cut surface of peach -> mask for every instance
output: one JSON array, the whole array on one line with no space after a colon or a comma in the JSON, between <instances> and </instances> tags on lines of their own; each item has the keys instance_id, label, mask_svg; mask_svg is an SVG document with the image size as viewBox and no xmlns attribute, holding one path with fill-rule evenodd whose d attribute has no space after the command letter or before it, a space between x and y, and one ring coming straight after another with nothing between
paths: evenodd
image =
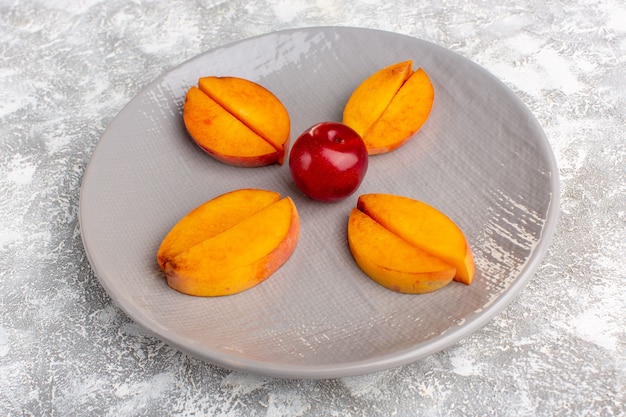
<instances>
[{"instance_id":1,"label":"cut surface of peach","mask_svg":"<svg viewBox=\"0 0 626 417\"><path fill-rule=\"evenodd\" d=\"M278 98L271 92L260 85L245 79L233 77L220 77L210 76L200 78L198 84L199 89L218 103L257 134L271 144L279 153L278 163L282 164L289 144L290 132L290 119L286 109Z\"/></svg>"},{"instance_id":2,"label":"cut surface of peach","mask_svg":"<svg viewBox=\"0 0 626 417\"><path fill-rule=\"evenodd\" d=\"M238 293L253 287L266 279L276 271L289 259L296 247L299 235L299 216L295 205L289 197L281 198L279 194L264 190L244 189L230 192L209 201L193 210L181 219L164 238L157 255L158 264L164 272L169 286L182 293L198 296L220 296Z\"/></svg>"},{"instance_id":3,"label":"cut surface of peach","mask_svg":"<svg viewBox=\"0 0 626 417\"><path fill-rule=\"evenodd\" d=\"M412 61L404 61L389 66L373 74L356 88L351 95L344 109L343 122L352 128L363 137L368 128L378 119L401 87L407 79L412 73Z\"/></svg>"},{"instance_id":4,"label":"cut surface of peach","mask_svg":"<svg viewBox=\"0 0 626 417\"><path fill-rule=\"evenodd\" d=\"M364 80L352 93L344 108L343 117L343 122L357 131L363 139L370 155L389 152L396 149L406 143L424 124L430 115L434 100L434 89L429 77L423 69L412 70L413 62L409 60L391 65L376 72Z\"/></svg>"},{"instance_id":5,"label":"cut surface of peach","mask_svg":"<svg viewBox=\"0 0 626 417\"><path fill-rule=\"evenodd\" d=\"M451 282L455 274L455 268L442 260L408 243L356 208L352 208L348 226L348 237L350 250L358 266L374 281L387 288L400 293L417 294L428 293L441 288Z\"/></svg>"},{"instance_id":6,"label":"cut surface of peach","mask_svg":"<svg viewBox=\"0 0 626 417\"><path fill-rule=\"evenodd\" d=\"M195 142L210 155L223 162L232 165L248 167L268 165L274 163L282 164L288 147L290 134L290 120L286 108L274 94L257 83L242 78L232 77L203 77L198 80L198 87L193 86L188 90L183 109L183 117L186 129Z\"/></svg>"},{"instance_id":7,"label":"cut surface of peach","mask_svg":"<svg viewBox=\"0 0 626 417\"><path fill-rule=\"evenodd\" d=\"M218 196L192 210L179 220L168 233L160 245L157 256L159 266L163 269L166 263L181 253L209 238L218 234L264 208L280 200L280 194L273 191L257 189L239 189Z\"/></svg>"},{"instance_id":8,"label":"cut surface of peach","mask_svg":"<svg viewBox=\"0 0 626 417\"><path fill-rule=\"evenodd\" d=\"M475 264L470 246L460 228L447 216L435 208L421 201L398 195L373 193L360 195L357 204L357 208L388 230L406 242L436 257L453 266L456 270L454 280L468 285L472 282L475 272Z\"/></svg>"}]
</instances>

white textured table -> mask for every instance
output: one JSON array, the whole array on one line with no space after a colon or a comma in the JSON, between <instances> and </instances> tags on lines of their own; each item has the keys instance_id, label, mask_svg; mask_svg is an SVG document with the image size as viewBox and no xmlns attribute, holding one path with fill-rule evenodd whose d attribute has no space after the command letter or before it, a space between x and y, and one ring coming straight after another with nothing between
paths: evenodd
<instances>
[{"instance_id":1,"label":"white textured table","mask_svg":"<svg viewBox=\"0 0 626 417\"><path fill-rule=\"evenodd\" d=\"M609 416L626 415L626 274L623 269L626 242L626 5L620 0L543 3L503 1L434 2L392 1L170 1L128 2L124 1L0 1L0 414L4 416L204 415L221 416L443 416L452 415L551 416ZM519 297L489 324L452 347L413 364L368 375L330 380L279 380L229 371L194 359L149 336L114 305L92 273L82 247L77 215L81 179L90 155L107 125L131 98L161 73L200 53L229 42L281 29L330 25L370 27L411 35L444 46L478 63L504 81L525 102L543 126L558 161L561 178L561 215L553 243L539 270Z\"/></svg>"}]
</instances>

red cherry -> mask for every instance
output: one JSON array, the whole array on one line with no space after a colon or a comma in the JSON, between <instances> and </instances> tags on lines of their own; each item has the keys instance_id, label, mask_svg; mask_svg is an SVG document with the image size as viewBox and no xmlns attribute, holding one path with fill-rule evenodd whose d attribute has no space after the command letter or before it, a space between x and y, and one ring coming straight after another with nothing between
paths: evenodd
<instances>
[{"instance_id":1,"label":"red cherry","mask_svg":"<svg viewBox=\"0 0 626 417\"><path fill-rule=\"evenodd\" d=\"M331 202L342 200L355 192L362 182L368 167L368 155L366 147L360 135L345 124L334 122L321 122L304 131L294 143L291 149L289 159L289 165L292 176L297 186L309 197L320 201Z\"/></svg>"}]
</instances>

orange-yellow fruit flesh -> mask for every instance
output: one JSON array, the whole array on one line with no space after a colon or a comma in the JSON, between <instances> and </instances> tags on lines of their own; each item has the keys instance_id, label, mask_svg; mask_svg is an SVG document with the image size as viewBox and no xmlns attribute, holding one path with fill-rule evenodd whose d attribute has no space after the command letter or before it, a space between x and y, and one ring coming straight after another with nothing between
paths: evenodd
<instances>
[{"instance_id":1,"label":"orange-yellow fruit flesh","mask_svg":"<svg viewBox=\"0 0 626 417\"><path fill-rule=\"evenodd\" d=\"M169 287L183 293L198 296L220 296L234 294L248 289L262 282L282 266L289 258L295 249L299 234L299 217L293 201L286 197L256 212L218 234L204 240L166 262L164 269Z\"/></svg>"},{"instance_id":2,"label":"orange-yellow fruit flesh","mask_svg":"<svg viewBox=\"0 0 626 417\"><path fill-rule=\"evenodd\" d=\"M423 125L429 117L434 100L434 89L428 75L420 68L413 73L402 86L379 117L369 127L362 136L370 155L389 152L399 147L408 141Z\"/></svg>"},{"instance_id":3,"label":"orange-yellow fruit flesh","mask_svg":"<svg viewBox=\"0 0 626 417\"><path fill-rule=\"evenodd\" d=\"M372 280L385 287L397 292L412 294L419 294L431 292L439 289L451 282L455 274L455 268L442 260L427 253L408 243L359 210L355 208L351 211L348 227L348 237L350 250L357 264Z\"/></svg>"},{"instance_id":4,"label":"orange-yellow fruit flesh","mask_svg":"<svg viewBox=\"0 0 626 417\"><path fill-rule=\"evenodd\" d=\"M199 146L213 157L225 163L238 166L251 167L267 165L277 162L280 156L275 147L253 131L220 105L196 87L191 87L187 94L183 112L184 123L190 135Z\"/></svg>"},{"instance_id":5,"label":"orange-yellow fruit flesh","mask_svg":"<svg viewBox=\"0 0 626 417\"><path fill-rule=\"evenodd\" d=\"M249 80L235 77L220 77L210 76L199 79L198 85L199 89L213 99L244 124L272 145L279 152L278 163L282 164L289 143L290 129L290 121L288 113L281 101L271 92L262 86Z\"/></svg>"},{"instance_id":6,"label":"orange-yellow fruit flesh","mask_svg":"<svg viewBox=\"0 0 626 417\"><path fill-rule=\"evenodd\" d=\"M380 116L396 94L400 88L412 73L412 61L410 60L391 65L376 72L367 78L354 90L344 108L343 117L343 122L355 130L359 135L363 136L368 129Z\"/></svg>"},{"instance_id":7,"label":"orange-yellow fruit flesh","mask_svg":"<svg viewBox=\"0 0 626 417\"><path fill-rule=\"evenodd\" d=\"M158 265L163 269L166 263L179 254L200 243L204 240L220 233L260 210L280 200L280 194L276 192L256 189L241 189L226 193L204 203L187 214L179 220L162 241L157 254Z\"/></svg>"},{"instance_id":8,"label":"orange-yellow fruit flesh","mask_svg":"<svg viewBox=\"0 0 626 417\"><path fill-rule=\"evenodd\" d=\"M433 207L422 202L402 196L387 194L366 194L359 196L356 207L371 217L388 230L412 245L452 265L456 270L454 280L470 285L475 273L475 265L470 247L459 227L445 215Z\"/></svg>"}]
</instances>

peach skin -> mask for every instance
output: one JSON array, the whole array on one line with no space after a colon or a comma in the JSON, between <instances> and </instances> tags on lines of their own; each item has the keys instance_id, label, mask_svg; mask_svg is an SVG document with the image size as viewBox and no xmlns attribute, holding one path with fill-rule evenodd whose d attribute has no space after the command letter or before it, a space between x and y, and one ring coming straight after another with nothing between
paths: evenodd
<instances>
[{"instance_id":1,"label":"peach skin","mask_svg":"<svg viewBox=\"0 0 626 417\"><path fill-rule=\"evenodd\" d=\"M251 203L245 196L257 192L268 193L262 190L245 190L224 198L232 200L224 205L222 197L209 201L199 208L189 213L190 218L183 218L172 230L164 240L157 256L159 265L166 275L168 286L182 293L197 296L221 296L239 293L255 286L269 277L287 261L295 250L299 235L299 216L295 205L289 197L276 200L274 196L268 194L260 196L250 209L235 209L239 213L232 215L233 204L238 198L243 206ZM192 231L202 227L201 222L213 219L213 225L207 228L208 232L205 238L201 237L202 232ZM183 237L185 229L190 229L195 238L187 240Z\"/></svg>"}]
</instances>

